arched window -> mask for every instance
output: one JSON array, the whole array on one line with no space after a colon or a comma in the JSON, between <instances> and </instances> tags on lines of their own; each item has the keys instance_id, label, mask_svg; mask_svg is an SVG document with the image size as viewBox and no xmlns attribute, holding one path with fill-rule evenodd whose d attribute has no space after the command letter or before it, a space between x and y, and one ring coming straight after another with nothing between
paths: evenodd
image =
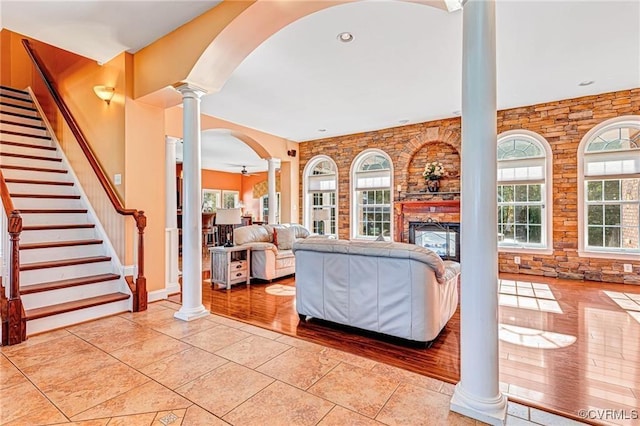
<instances>
[{"instance_id":1,"label":"arched window","mask_svg":"<svg viewBox=\"0 0 640 426\"><path fill-rule=\"evenodd\" d=\"M497 172L498 188L498 233L499 247L507 250L520 249L546 249L550 247L551 235L551 178L551 150L546 140L533 132L518 130L504 133L499 136L497 146L498 168Z\"/></svg>"},{"instance_id":2,"label":"arched window","mask_svg":"<svg viewBox=\"0 0 640 426\"><path fill-rule=\"evenodd\" d=\"M352 205L351 210L352 219L351 224L351 238L374 239L382 235L388 240L392 239L392 207L391 203L392 185L392 165L391 160L385 152L375 149L362 151L354 160L351 170Z\"/></svg>"},{"instance_id":3,"label":"arched window","mask_svg":"<svg viewBox=\"0 0 640 426\"><path fill-rule=\"evenodd\" d=\"M306 166L304 172L304 207L305 205L304 223L306 227L315 233L327 235L334 235L337 239L337 168L335 162L330 158L326 156L316 156L309 161Z\"/></svg>"},{"instance_id":4,"label":"arched window","mask_svg":"<svg viewBox=\"0 0 640 426\"><path fill-rule=\"evenodd\" d=\"M640 116L622 117L605 122L593 129L583 138L578 151L581 182L579 182L579 201L582 206L579 218L581 251L595 253L600 252L622 254L627 253L637 255L640 250Z\"/></svg>"}]
</instances>

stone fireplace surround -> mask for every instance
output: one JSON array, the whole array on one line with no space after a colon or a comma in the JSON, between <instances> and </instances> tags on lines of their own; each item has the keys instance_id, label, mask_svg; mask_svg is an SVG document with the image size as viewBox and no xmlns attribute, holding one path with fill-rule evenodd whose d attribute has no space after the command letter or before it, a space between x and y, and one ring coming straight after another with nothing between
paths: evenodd
<instances>
[{"instance_id":1,"label":"stone fireplace surround","mask_svg":"<svg viewBox=\"0 0 640 426\"><path fill-rule=\"evenodd\" d=\"M442 223L460 223L460 200L452 200L433 199L429 200L398 201L394 203L394 207L395 231L394 240L400 242L409 242L409 222L426 222L430 220L436 221Z\"/></svg>"},{"instance_id":2,"label":"stone fireplace surround","mask_svg":"<svg viewBox=\"0 0 640 426\"><path fill-rule=\"evenodd\" d=\"M442 222L436 221L430 218L429 220L416 222L413 221L409 222L409 243L426 247L431 249L441 256L445 260L452 260L460 263L460 223L446 222ZM440 245L442 241L447 241L444 246ZM435 238L437 238L437 242L429 242ZM425 244L433 244L431 245L423 245Z\"/></svg>"}]
</instances>

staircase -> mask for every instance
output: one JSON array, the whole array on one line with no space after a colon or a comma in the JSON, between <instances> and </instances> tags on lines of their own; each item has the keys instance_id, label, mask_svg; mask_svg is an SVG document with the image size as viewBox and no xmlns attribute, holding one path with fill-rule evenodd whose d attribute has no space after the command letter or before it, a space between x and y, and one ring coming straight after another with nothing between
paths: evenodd
<instances>
[{"instance_id":1,"label":"staircase","mask_svg":"<svg viewBox=\"0 0 640 426\"><path fill-rule=\"evenodd\" d=\"M119 263L110 256L105 235L101 235L86 200L81 194L57 145L53 140L28 92L0 86L0 169L5 178L14 207L19 210L23 220L23 231L20 237L20 291L27 321L27 335L41 332L101 317L131 310L130 293L126 282L120 273Z\"/></svg>"}]
</instances>

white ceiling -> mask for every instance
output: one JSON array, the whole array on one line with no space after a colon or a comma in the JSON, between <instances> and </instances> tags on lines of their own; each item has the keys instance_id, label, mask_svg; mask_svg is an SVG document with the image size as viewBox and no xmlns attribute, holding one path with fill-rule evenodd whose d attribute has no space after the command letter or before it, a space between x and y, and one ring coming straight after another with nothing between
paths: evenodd
<instances>
[{"instance_id":1,"label":"white ceiling","mask_svg":"<svg viewBox=\"0 0 640 426\"><path fill-rule=\"evenodd\" d=\"M288 26L266 41L239 66L220 92L203 98L203 112L296 141L303 141L401 125L400 119L414 123L454 116L461 106L462 11L451 13L415 3L396 1L363 1L336 6L310 15ZM498 108L502 109L635 87L640 87L640 1L560 1L509 0L496 2ZM344 31L350 31L356 39L350 43L340 43L335 36ZM577 85L584 80L595 80L594 85L583 87Z\"/></svg>"},{"instance_id":2,"label":"white ceiling","mask_svg":"<svg viewBox=\"0 0 640 426\"><path fill-rule=\"evenodd\" d=\"M411 2L385 0L352 2L320 11L291 24L262 44L237 68L221 91L203 98L202 109L205 113L295 141L302 141L397 126L404 120L413 123L453 116L461 104L462 11L451 13ZM497 0L496 10L498 103L500 109L625 89L640 87L640 2L613 0ZM0 0L1 24L10 29L98 60L111 57L123 50L135 51L219 2L215 1L94 1L82 0L65 2ZM251 165L251 158L233 148L244 144L227 133L216 137L214 158L203 155L203 164L220 170L227 163ZM342 31L351 31L356 39L351 43L339 43L335 37ZM577 84L593 79L595 84L583 87ZM203 139L203 150L208 150L210 143Z\"/></svg>"},{"instance_id":3,"label":"white ceiling","mask_svg":"<svg viewBox=\"0 0 640 426\"><path fill-rule=\"evenodd\" d=\"M45 42L102 63L106 62L124 51L134 53L218 4L222 0L140 0L132 1L104 0L69 0L65 1L49 0L0 0L0 28L5 27L13 31Z\"/></svg>"}]
</instances>

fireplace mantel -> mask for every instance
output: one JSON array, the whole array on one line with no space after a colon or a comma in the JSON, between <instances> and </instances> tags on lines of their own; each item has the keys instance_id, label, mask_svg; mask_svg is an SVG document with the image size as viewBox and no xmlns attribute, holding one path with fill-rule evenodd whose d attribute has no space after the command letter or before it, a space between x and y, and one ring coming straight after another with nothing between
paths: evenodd
<instances>
[{"instance_id":1,"label":"fireplace mantel","mask_svg":"<svg viewBox=\"0 0 640 426\"><path fill-rule=\"evenodd\" d=\"M404 218L405 214L420 213L460 213L460 200L430 200L428 201L399 201L394 203L395 222L395 236L394 240L400 242L404 242L403 236L404 232Z\"/></svg>"}]
</instances>

